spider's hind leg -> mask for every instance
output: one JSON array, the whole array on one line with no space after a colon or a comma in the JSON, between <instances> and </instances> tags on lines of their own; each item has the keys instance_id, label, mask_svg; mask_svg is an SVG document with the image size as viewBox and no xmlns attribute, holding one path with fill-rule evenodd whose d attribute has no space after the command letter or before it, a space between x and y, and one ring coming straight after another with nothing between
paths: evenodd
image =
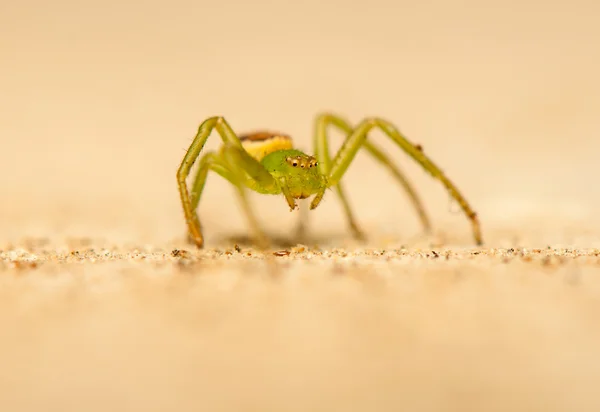
<instances>
[{"instance_id":1,"label":"spider's hind leg","mask_svg":"<svg viewBox=\"0 0 600 412\"><path fill-rule=\"evenodd\" d=\"M269 247L270 243L269 239L261 227L259 222L250 204L249 200L247 196L247 191L242 185L237 185L236 190L243 212L250 226L251 232L252 230L254 240L257 246L262 249L265 249Z\"/></svg>"},{"instance_id":2,"label":"spider's hind leg","mask_svg":"<svg viewBox=\"0 0 600 412\"><path fill-rule=\"evenodd\" d=\"M343 208L347 218L348 224L355 239L362 240L360 241L366 240L366 236L363 231L358 224L347 199L344 189L340 183L338 183L335 188L338 195L342 204Z\"/></svg>"}]
</instances>

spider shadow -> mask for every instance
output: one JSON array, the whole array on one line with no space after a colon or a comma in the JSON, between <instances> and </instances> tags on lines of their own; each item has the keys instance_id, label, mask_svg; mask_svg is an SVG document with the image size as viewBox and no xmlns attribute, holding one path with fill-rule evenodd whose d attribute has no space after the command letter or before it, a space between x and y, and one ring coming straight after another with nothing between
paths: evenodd
<instances>
[{"instance_id":1,"label":"spider shadow","mask_svg":"<svg viewBox=\"0 0 600 412\"><path fill-rule=\"evenodd\" d=\"M284 236L280 234L267 234L267 238L269 242L267 249L288 249L300 245L312 247L326 247L337 244L343 244L350 241L357 242L350 234L339 232L341 233L305 234L301 236L296 235L288 236ZM228 234L216 237L215 241L220 244L227 245L231 245L235 244L241 247L255 248L257 245L255 238L246 234Z\"/></svg>"}]
</instances>

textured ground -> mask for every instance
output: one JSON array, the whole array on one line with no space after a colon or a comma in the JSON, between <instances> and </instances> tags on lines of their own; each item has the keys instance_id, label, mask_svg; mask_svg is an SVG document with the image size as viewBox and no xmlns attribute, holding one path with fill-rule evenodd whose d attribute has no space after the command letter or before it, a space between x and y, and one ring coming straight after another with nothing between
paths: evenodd
<instances>
[{"instance_id":1,"label":"textured ground","mask_svg":"<svg viewBox=\"0 0 600 412\"><path fill-rule=\"evenodd\" d=\"M111 405L120 410L206 409L211 410L390 410L402 405L413 410L592 410L598 405L596 391L599 373L600 249L462 249L441 247L424 249L346 248L335 249L289 248L290 255L278 256L241 247L201 252L173 247L121 248L94 242L72 240L59 245L35 242L0 253L3 339L2 400L6 410L75 409L102 410Z\"/></svg>"},{"instance_id":2,"label":"textured ground","mask_svg":"<svg viewBox=\"0 0 600 412\"><path fill-rule=\"evenodd\" d=\"M6 1L0 11L0 173L0 411L166 411L399 411L595 411L600 409L600 231L597 153L600 148L597 5L592 2L491 2L417 4L376 0L363 8L343 2L280 6L258 2L145 3L144 7L108 1L96 8L69 1L28 6ZM460 187L481 218L485 245L474 247L468 222L441 188L377 133L373 135L415 181L433 221L434 233L425 236L407 199L376 164L361 154L345 176L347 191L368 239L363 243L351 239L333 191L310 216L305 240L295 236L298 213L291 214L282 198L252 196L252 202L274 243L268 251L253 250L232 190L219 177L210 177L200 209L208 246L200 252L187 244L174 173L201 119L224 113L237 131L266 127L292 133L301 148L310 149L313 117L318 110L334 110L356 121L366 115L381 115L393 121L428 153Z\"/></svg>"}]
</instances>

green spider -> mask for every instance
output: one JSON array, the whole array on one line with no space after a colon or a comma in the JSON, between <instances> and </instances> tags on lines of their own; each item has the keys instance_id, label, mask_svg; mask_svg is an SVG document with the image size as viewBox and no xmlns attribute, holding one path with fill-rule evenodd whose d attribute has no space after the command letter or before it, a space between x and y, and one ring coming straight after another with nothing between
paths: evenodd
<instances>
[{"instance_id":1,"label":"green spider","mask_svg":"<svg viewBox=\"0 0 600 412\"><path fill-rule=\"evenodd\" d=\"M188 228L189 237L200 249L205 245L199 219L196 212L209 170L216 172L231 183L237 190L243 209L259 245L266 246L268 241L249 205L246 195L246 188L264 194L283 194L291 211L297 208L296 199L304 199L314 194L310 207L311 211L319 205L327 189L334 187L341 201L354 237L365 238L356 222L340 181L361 147L387 168L406 191L415 207L426 230L430 228L429 220L416 193L401 171L395 166L387 155L373 143L367 140L368 133L373 129L379 129L435 178L439 179L451 195L459 204L471 223L475 242L481 246L482 239L477 215L457 188L423 152L421 146L410 143L394 125L383 119L373 117L367 118L354 127L341 117L326 112L316 117L314 140L316 156L310 156L294 148L290 137L283 134L267 132L257 132L238 137L225 119L219 116L208 118L202 123L177 172L178 187ZM223 141L221 148L216 152L208 152L201 157L190 195L186 182L191 170L213 129L217 130ZM328 126L334 126L343 132L347 138L335 156L330 158L327 132Z\"/></svg>"}]
</instances>

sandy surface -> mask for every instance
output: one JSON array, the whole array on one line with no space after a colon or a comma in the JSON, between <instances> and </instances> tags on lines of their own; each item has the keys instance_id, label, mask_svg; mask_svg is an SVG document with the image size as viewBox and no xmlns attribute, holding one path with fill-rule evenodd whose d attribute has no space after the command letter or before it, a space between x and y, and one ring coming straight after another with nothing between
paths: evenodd
<instances>
[{"instance_id":1,"label":"sandy surface","mask_svg":"<svg viewBox=\"0 0 600 412\"><path fill-rule=\"evenodd\" d=\"M441 2L426 3L372 1L360 7L339 1L288 6L254 2L146 2L143 7L110 0L94 6L71 1L31 4L6 1L0 7L0 299L0 411L313 411L593 411L600 410L600 230L597 154L600 148L599 7L595 2ZM290 132L300 147L310 151L313 117L319 110L333 110L357 122L366 115L381 115L393 121L431 156L458 185L481 217L485 246L473 246L469 224L442 188L377 133L373 136L399 161L418 187L434 224L433 234L424 234L408 201L384 171L362 154L345 177L348 194L368 239L360 243L351 238L334 193L328 193L320 207L309 214L307 238L300 240L295 235L298 213L291 214L282 198L253 196L252 202L274 243L270 250L257 251L246 241L247 229L232 190L219 177L210 177L200 209L208 247L200 252L185 242L185 231L174 174L200 120L222 113L239 132L264 127Z\"/></svg>"}]
</instances>

